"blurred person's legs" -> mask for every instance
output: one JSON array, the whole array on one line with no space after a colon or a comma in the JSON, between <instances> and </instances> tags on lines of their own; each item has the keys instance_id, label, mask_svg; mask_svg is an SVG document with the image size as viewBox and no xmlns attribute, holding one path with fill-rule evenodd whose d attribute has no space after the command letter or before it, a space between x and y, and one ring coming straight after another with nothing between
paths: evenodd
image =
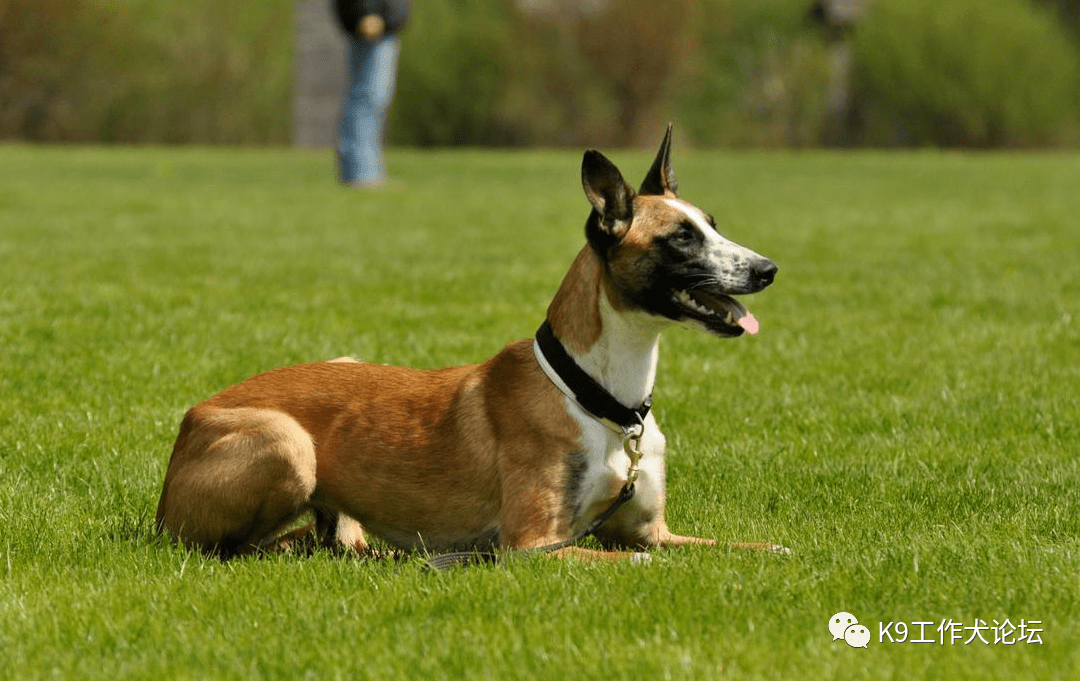
<instances>
[{"instance_id":1,"label":"blurred person's legs","mask_svg":"<svg viewBox=\"0 0 1080 681\"><path fill-rule=\"evenodd\" d=\"M340 135L338 142L339 178L342 183L375 186L386 181L386 173L382 150L382 136L387 114L394 92L399 46L398 38L391 36L372 42L357 38L349 39L349 85L342 110Z\"/></svg>"}]
</instances>

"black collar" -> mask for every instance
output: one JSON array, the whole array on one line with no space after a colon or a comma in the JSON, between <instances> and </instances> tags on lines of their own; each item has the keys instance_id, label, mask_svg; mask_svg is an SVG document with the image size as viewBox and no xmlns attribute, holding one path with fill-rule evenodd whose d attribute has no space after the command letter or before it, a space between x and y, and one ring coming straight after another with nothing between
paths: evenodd
<instances>
[{"instance_id":1,"label":"black collar","mask_svg":"<svg viewBox=\"0 0 1080 681\"><path fill-rule=\"evenodd\" d=\"M618 401L600 384L576 364L559 340L555 337L549 321L545 320L538 330L535 337L539 349L550 366L573 393L574 397L580 405L598 419L611 421L626 430L642 424L651 407L652 399L651 394L647 396L641 405L635 408L628 408Z\"/></svg>"}]
</instances>

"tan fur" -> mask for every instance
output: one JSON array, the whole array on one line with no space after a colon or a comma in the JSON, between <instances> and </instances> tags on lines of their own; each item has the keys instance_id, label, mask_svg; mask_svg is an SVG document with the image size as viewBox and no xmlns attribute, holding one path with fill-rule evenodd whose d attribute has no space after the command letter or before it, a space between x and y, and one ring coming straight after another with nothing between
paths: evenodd
<instances>
[{"instance_id":1,"label":"tan fur","mask_svg":"<svg viewBox=\"0 0 1080 681\"><path fill-rule=\"evenodd\" d=\"M529 341L514 343L483 365L428 371L352 362L303 365L267 372L234 386L190 410L183 421L167 473L158 512L158 524L188 545L232 554L272 545L283 528L309 507L329 515L342 514L372 528L396 544L436 550L460 546L464 539L498 523L500 544L523 549L557 541L570 521L560 513L563 464L551 452L573 449L578 429L562 408L562 398L535 364ZM351 546L361 548L364 542L353 527ZM413 537L411 527L423 527L423 533Z\"/></svg>"},{"instance_id":2,"label":"tan fur","mask_svg":"<svg viewBox=\"0 0 1080 681\"><path fill-rule=\"evenodd\" d=\"M299 515L316 486L317 464L312 437L295 419L279 411L246 407L232 408L196 408L190 410L182 423L165 482L168 495L163 494L158 508L158 522L193 546L211 547L237 536L250 537L251 548Z\"/></svg>"},{"instance_id":3,"label":"tan fur","mask_svg":"<svg viewBox=\"0 0 1080 681\"><path fill-rule=\"evenodd\" d=\"M592 346L601 334L601 321L597 310L601 293L603 265L591 247L586 245L579 253L549 306L547 314L555 333L567 346L582 352Z\"/></svg>"},{"instance_id":4,"label":"tan fur","mask_svg":"<svg viewBox=\"0 0 1080 681\"><path fill-rule=\"evenodd\" d=\"M637 196L635 200L635 216L633 228L627 232L621 244L624 249L634 250L639 255L650 251L653 243L656 238L672 231L674 226L678 223L682 216L666 202L650 196ZM632 260L630 256L623 257Z\"/></svg>"}]
</instances>

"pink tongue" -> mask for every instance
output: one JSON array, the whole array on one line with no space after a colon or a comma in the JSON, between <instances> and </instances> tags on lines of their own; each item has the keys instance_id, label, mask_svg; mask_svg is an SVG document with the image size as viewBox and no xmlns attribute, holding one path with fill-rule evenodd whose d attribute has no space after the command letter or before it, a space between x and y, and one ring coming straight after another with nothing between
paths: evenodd
<instances>
[{"instance_id":1,"label":"pink tongue","mask_svg":"<svg viewBox=\"0 0 1080 681\"><path fill-rule=\"evenodd\" d=\"M747 332L752 335L759 333L759 323L756 319L753 314L748 312L737 320L737 324Z\"/></svg>"}]
</instances>

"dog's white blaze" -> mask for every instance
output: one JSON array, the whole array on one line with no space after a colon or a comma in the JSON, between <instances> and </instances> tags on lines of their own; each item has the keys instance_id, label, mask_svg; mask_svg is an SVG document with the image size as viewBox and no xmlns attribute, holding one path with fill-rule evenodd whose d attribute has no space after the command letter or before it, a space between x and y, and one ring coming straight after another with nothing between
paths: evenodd
<instances>
[{"instance_id":1,"label":"dog's white blaze","mask_svg":"<svg viewBox=\"0 0 1080 681\"><path fill-rule=\"evenodd\" d=\"M755 252L732 241L719 234L710 224L704 213L698 208L679 199L668 198L664 201L670 206L682 212L699 230L703 234L710 259L716 269L717 280L721 283L737 288L746 287L749 274L748 263L761 256Z\"/></svg>"},{"instance_id":2,"label":"dog's white blaze","mask_svg":"<svg viewBox=\"0 0 1080 681\"><path fill-rule=\"evenodd\" d=\"M706 237L707 242L712 237L729 244L735 245L721 236L712 228L703 212L695 206L679 199L668 198L664 200L667 204L683 213Z\"/></svg>"}]
</instances>

